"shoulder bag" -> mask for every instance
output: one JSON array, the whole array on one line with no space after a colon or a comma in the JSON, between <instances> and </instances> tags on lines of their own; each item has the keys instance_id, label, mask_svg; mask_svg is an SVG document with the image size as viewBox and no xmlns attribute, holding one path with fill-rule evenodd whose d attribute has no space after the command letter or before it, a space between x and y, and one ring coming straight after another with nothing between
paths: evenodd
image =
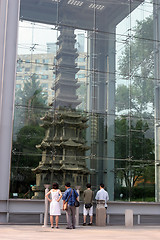
<instances>
[{"instance_id":1,"label":"shoulder bag","mask_svg":"<svg viewBox=\"0 0 160 240\"><path fill-rule=\"evenodd\" d=\"M77 200L77 197L74 189L75 202L74 205L75 207L79 207L80 206L80 202Z\"/></svg>"},{"instance_id":2,"label":"shoulder bag","mask_svg":"<svg viewBox=\"0 0 160 240\"><path fill-rule=\"evenodd\" d=\"M86 203L85 206L86 210L87 209L92 207L92 203Z\"/></svg>"},{"instance_id":3,"label":"shoulder bag","mask_svg":"<svg viewBox=\"0 0 160 240\"><path fill-rule=\"evenodd\" d=\"M72 189L71 192L67 201L65 201L63 208L64 210L68 210L68 202L71 196L72 192Z\"/></svg>"}]
</instances>

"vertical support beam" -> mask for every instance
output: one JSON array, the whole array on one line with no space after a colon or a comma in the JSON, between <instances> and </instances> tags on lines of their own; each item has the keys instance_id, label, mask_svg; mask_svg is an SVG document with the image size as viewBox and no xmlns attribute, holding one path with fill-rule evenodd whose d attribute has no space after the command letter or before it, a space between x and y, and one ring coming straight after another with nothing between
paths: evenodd
<instances>
[{"instance_id":1,"label":"vertical support beam","mask_svg":"<svg viewBox=\"0 0 160 240\"><path fill-rule=\"evenodd\" d=\"M0 30L1 28L0 35L0 114L1 112L0 119L0 190L1 188L0 195L0 200L7 200L9 197L10 169L11 150L12 138L13 111L14 105L14 94L16 74L16 66L17 48L17 44L18 26L19 16L20 0L0 0Z\"/></svg>"},{"instance_id":2,"label":"vertical support beam","mask_svg":"<svg viewBox=\"0 0 160 240\"><path fill-rule=\"evenodd\" d=\"M40 224L43 224L43 213L40 213Z\"/></svg>"},{"instance_id":3,"label":"vertical support beam","mask_svg":"<svg viewBox=\"0 0 160 240\"><path fill-rule=\"evenodd\" d=\"M115 35L116 34L111 34L111 39L109 40L108 49L109 73L109 77L107 93L107 161L104 162L104 183L106 187L107 185L107 192L108 190L110 200L113 201L114 199L114 167L115 147ZM110 29L112 30L108 32L112 32L114 33L114 30Z\"/></svg>"},{"instance_id":4,"label":"vertical support beam","mask_svg":"<svg viewBox=\"0 0 160 240\"><path fill-rule=\"evenodd\" d=\"M76 207L76 227L79 227L79 207ZM76 190L78 194L79 195L80 195L80 189L81 187L80 186L76 186ZM79 196L78 198L79 201Z\"/></svg>"},{"instance_id":5,"label":"vertical support beam","mask_svg":"<svg viewBox=\"0 0 160 240\"><path fill-rule=\"evenodd\" d=\"M154 67L155 71L154 90L154 96L155 116L155 124L154 128L155 132L155 199L158 203L160 200L160 143L160 117L160 71L160 67L159 69L160 63L160 47L159 43L160 39L160 0L154 0L154 2L153 7L154 5L153 13L154 37Z\"/></svg>"},{"instance_id":6,"label":"vertical support beam","mask_svg":"<svg viewBox=\"0 0 160 240\"><path fill-rule=\"evenodd\" d=\"M90 128L90 137L92 146L91 153L96 155L96 160L92 158L91 168L95 168L97 172L96 177L96 185L103 182L103 170L104 154L105 142L104 144L105 138L105 126L104 126L106 110L106 94L107 90L106 80L107 76L106 72L107 66L106 62L107 56L108 36L105 34L95 32L97 33L90 33L88 41L89 45L89 64L90 74L89 81L87 87L88 87L87 96L88 96L87 103L88 108L86 109L90 112L93 112L92 119L92 123L90 120L90 127L87 131L88 133ZM98 129L93 125L95 123ZM92 129L93 132L91 132L91 127ZM95 138L96 135L96 140Z\"/></svg>"},{"instance_id":7,"label":"vertical support beam","mask_svg":"<svg viewBox=\"0 0 160 240\"><path fill-rule=\"evenodd\" d=\"M92 31L88 32L88 43L87 41L88 47L88 68L87 87L87 110L89 113L89 118L88 125L89 123L89 128L87 128L87 140L91 148L88 152L88 154L97 156L97 144L95 141L95 137L97 133L97 130L94 124L96 125L97 121L96 110L97 110L96 105L97 107L96 102L97 103L95 98L96 92L96 84L97 80L96 76L96 51L95 47L96 43L95 35L97 35L93 32ZM91 157L87 162L87 167L91 169L93 169L97 171L97 159ZM98 174L94 175L92 175L90 179L92 182L92 184L96 186L98 179Z\"/></svg>"},{"instance_id":8,"label":"vertical support beam","mask_svg":"<svg viewBox=\"0 0 160 240\"><path fill-rule=\"evenodd\" d=\"M111 224L110 223L110 216L111 215L107 214L107 225Z\"/></svg>"},{"instance_id":9,"label":"vertical support beam","mask_svg":"<svg viewBox=\"0 0 160 240\"><path fill-rule=\"evenodd\" d=\"M106 82L107 76L106 72L107 68L106 59L107 61L108 41L108 35L103 33L98 33L97 36L97 58L98 78L98 92L99 90L98 98L98 111L99 115L98 120L98 150L97 148L98 156L98 168L99 172L98 177L98 184L102 183L104 179L103 180L104 172L104 161L106 161L105 152L105 145L106 147L105 141L106 123L106 97L107 87ZM104 30L106 27L105 26L104 24Z\"/></svg>"},{"instance_id":10,"label":"vertical support beam","mask_svg":"<svg viewBox=\"0 0 160 240\"><path fill-rule=\"evenodd\" d=\"M43 227L47 227L48 225L48 210L49 204L48 203L48 199L45 197L45 206L44 219L44 223ZM49 189L50 185L48 184L46 184L44 185L45 189L45 195L46 197L46 195L49 191Z\"/></svg>"},{"instance_id":11,"label":"vertical support beam","mask_svg":"<svg viewBox=\"0 0 160 240\"><path fill-rule=\"evenodd\" d=\"M141 215L139 214L138 214L137 219L137 223L139 226L141 221L140 218L141 220Z\"/></svg>"},{"instance_id":12,"label":"vertical support beam","mask_svg":"<svg viewBox=\"0 0 160 240\"><path fill-rule=\"evenodd\" d=\"M8 6L8 0L4 1L0 0L0 30L1 28L0 35L0 110L1 110L2 106L3 86L4 76L4 71L5 53L6 35L7 22ZM0 111L0 120L1 118L2 112Z\"/></svg>"},{"instance_id":13,"label":"vertical support beam","mask_svg":"<svg viewBox=\"0 0 160 240\"><path fill-rule=\"evenodd\" d=\"M89 55L91 51L91 45L90 34L91 34L88 30L87 37L87 75L86 90L87 94L86 101L86 110L88 113L91 112L91 80L90 71L91 61L92 61L90 56ZM90 115L89 118L88 123L89 127L86 130L86 135L87 143L91 144L91 124ZM89 169L93 168L91 166L91 159L89 158L87 159L86 160L86 164ZM87 152L88 157L90 154L91 156L91 150L90 148ZM88 180L90 183L90 176Z\"/></svg>"},{"instance_id":14,"label":"vertical support beam","mask_svg":"<svg viewBox=\"0 0 160 240\"><path fill-rule=\"evenodd\" d=\"M87 94L86 110L89 112L91 112L92 108L92 97L91 93L92 89L92 74L90 70L91 70L93 63L93 56L92 58L93 47L92 32L88 31L87 36L87 65L88 63L87 68L87 84L86 88Z\"/></svg>"}]
</instances>

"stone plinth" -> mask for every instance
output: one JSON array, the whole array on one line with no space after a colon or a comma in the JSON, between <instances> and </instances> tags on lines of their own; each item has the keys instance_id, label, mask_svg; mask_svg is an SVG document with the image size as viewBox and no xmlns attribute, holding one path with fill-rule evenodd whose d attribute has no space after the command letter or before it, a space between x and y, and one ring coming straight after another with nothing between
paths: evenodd
<instances>
[{"instance_id":1,"label":"stone plinth","mask_svg":"<svg viewBox=\"0 0 160 240\"><path fill-rule=\"evenodd\" d=\"M96 214L96 225L99 226L106 226L106 214L105 201L103 200L99 200L97 201Z\"/></svg>"},{"instance_id":2,"label":"stone plinth","mask_svg":"<svg viewBox=\"0 0 160 240\"><path fill-rule=\"evenodd\" d=\"M128 227L133 227L133 210L129 209L126 209L125 212L125 226Z\"/></svg>"}]
</instances>

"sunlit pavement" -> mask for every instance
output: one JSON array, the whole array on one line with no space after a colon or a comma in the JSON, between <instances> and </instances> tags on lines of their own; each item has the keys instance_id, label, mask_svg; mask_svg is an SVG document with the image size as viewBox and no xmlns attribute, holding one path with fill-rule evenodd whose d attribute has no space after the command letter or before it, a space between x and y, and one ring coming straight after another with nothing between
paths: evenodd
<instances>
[{"instance_id":1,"label":"sunlit pavement","mask_svg":"<svg viewBox=\"0 0 160 240\"><path fill-rule=\"evenodd\" d=\"M52 229L49 227L45 228L41 226L31 225L0 225L0 240L33 240L31 239L38 240L44 239L47 240L53 239L62 240L66 240L71 239L77 240L82 239L80 240L88 239L97 240L101 239L112 240L152 240L150 239L156 240L160 240L160 226L136 226L132 228L105 226L107 227L101 227L91 226L79 227L75 229L65 229L66 226L62 226L58 229Z\"/></svg>"}]
</instances>

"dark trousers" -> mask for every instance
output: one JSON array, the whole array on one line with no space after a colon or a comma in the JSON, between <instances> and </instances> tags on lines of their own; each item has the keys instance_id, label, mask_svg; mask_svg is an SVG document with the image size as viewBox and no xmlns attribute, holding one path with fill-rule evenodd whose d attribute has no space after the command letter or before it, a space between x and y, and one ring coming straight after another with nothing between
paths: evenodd
<instances>
[{"instance_id":1,"label":"dark trousers","mask_svg":"<svg viewBox=\"0 0 160 240\"><path fill-rule=\"evenodd\" d=\"M76 222L75 217L76 210L75 206L72 206L68 205L68 210L66 212L67 226L68 227L70 228L75 227L75 220Z\"/></svg>"}]
</instances>

